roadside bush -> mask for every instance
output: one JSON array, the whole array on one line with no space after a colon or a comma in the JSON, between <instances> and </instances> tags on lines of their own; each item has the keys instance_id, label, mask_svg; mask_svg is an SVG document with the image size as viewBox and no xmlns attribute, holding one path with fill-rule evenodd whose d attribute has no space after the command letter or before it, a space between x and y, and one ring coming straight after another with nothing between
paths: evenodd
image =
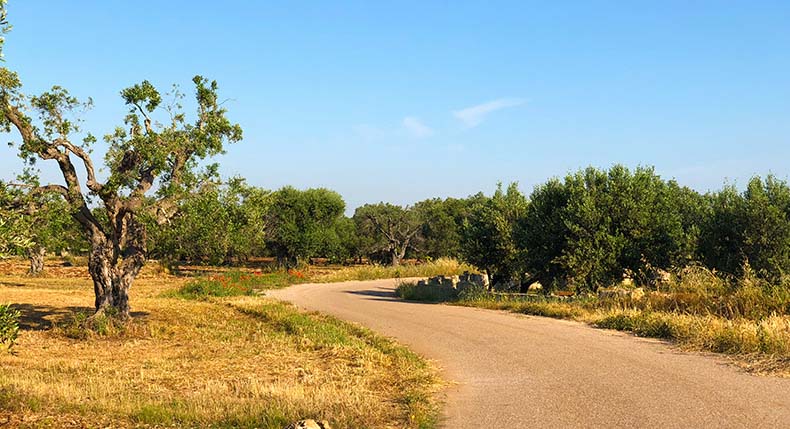
<instances>
[{"instance_id":1,"label":"roadside bush","mask_svg":"<svg viewBox=\"0 0 790 429\"><path fill-rule=\"evenodd\" d=\"M20 312L9 305L0 305L0 345L5 345L9 351L14 345L18 336L19 328L19 319L21 316Z\"/></svg>"}]
</instances>

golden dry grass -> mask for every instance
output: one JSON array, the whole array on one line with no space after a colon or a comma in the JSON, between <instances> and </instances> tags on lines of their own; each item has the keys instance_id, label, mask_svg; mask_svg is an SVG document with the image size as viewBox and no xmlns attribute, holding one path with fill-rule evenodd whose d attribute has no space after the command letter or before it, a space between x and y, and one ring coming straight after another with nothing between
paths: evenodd
<instances>
[{"instance_id":1,"label":"golden dry grass","mask_svg":"<svg viewBox=\"0 0 790 429\"><path fill-rule=\"evenodd\" d=\"M87 276L69 278L0 276L0 302L11 302L22 311L22 331L13 354L0 351L0 426L19 427L244 427L279 428L299 418L326 419L339 428L432 427L435 423L436 409L433 397L439 384L433 369L410 351L364 329L322 315L302 313L288 305L260 297L250 296L196 301L162 297L162 292L182 286L183 279L148 272L132 289L134 321L124 329L106 336L93 335L83 340L70 338L62 327L76 312L89 311L93 292Z\"/></svg>"},{"instance_id":2,"label":"golden dry grass","mask_svg":"<svg viewBox=\"0 0 790 429\"><path fill-rule=\"evenodd\" d=\"M312 279L318 282L332 282L385 279L392 278L416 278L431 277L441 275L459 275L466 271L471 272L478 272L475 268L451 258L440 258L433 261L417 264L405 264L400 266L364 265L348 267L335 270L328 270L314 275Z\"/></svg>"}]
</instances>

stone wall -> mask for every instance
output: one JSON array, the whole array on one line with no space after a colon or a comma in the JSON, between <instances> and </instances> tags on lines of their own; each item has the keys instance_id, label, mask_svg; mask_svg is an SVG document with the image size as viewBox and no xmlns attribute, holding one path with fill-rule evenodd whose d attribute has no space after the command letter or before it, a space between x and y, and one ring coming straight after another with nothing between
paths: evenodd
<instances>
[{"instance_id":1,"label":"stone wall","mask_svg":"<svg viewBox=\"0 0 790 429\"><path fill-rule=\"evenodd\" d=\"M455 293L459 293L464 290L474 287L481 287L487 289L490 287L488 276L485 274L475 274L464 272L464 274L452 276L438 276L423 280L418 281L417 286L422 287L431 287L445 289L446 292Z\"/></svg>"}]
</instances>

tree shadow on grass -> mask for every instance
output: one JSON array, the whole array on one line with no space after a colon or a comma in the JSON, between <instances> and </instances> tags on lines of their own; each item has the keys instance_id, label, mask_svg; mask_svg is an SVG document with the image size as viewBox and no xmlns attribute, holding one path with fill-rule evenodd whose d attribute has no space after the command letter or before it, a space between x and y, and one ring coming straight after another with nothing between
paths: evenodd
<instances>
[{"instance_id":1,"label":"tree shadow on grass","mask_svg":"<svg viewBox=\"0 0 790 429\"><path fill-rule=\"evenodd\" d=\"M54 325L63 321L80 313L90 315L94 313L94 308L83 306L53 307L54 306L27 304L12 304L12 307L20 311L21 315L19 323L20 330L27 330L40 331L52 329ZM146 312L139 311L130 313L133 318L145 318L150 313Z\"/></svg>"}]
</instances>

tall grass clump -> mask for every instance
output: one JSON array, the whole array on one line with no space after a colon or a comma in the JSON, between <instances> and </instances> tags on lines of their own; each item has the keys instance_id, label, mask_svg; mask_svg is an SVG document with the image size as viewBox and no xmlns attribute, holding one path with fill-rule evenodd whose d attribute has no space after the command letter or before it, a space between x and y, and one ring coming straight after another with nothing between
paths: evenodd
<instances>
[{"instance_id":1,"label":"tall grass clump","mask_svg":"<svg viewBox=\"0 0 790 429\"><path fill-rule=\"evenodd\" d=\"M349 267L326 274L317 278L316 281L325 282L357 281L395 278L409 278L459 275L465 272L476 272L476 268L452 258L439 258L433 261L417 264L407 264L397 266L371 265Z\"/></svg>"}]
</instances>

